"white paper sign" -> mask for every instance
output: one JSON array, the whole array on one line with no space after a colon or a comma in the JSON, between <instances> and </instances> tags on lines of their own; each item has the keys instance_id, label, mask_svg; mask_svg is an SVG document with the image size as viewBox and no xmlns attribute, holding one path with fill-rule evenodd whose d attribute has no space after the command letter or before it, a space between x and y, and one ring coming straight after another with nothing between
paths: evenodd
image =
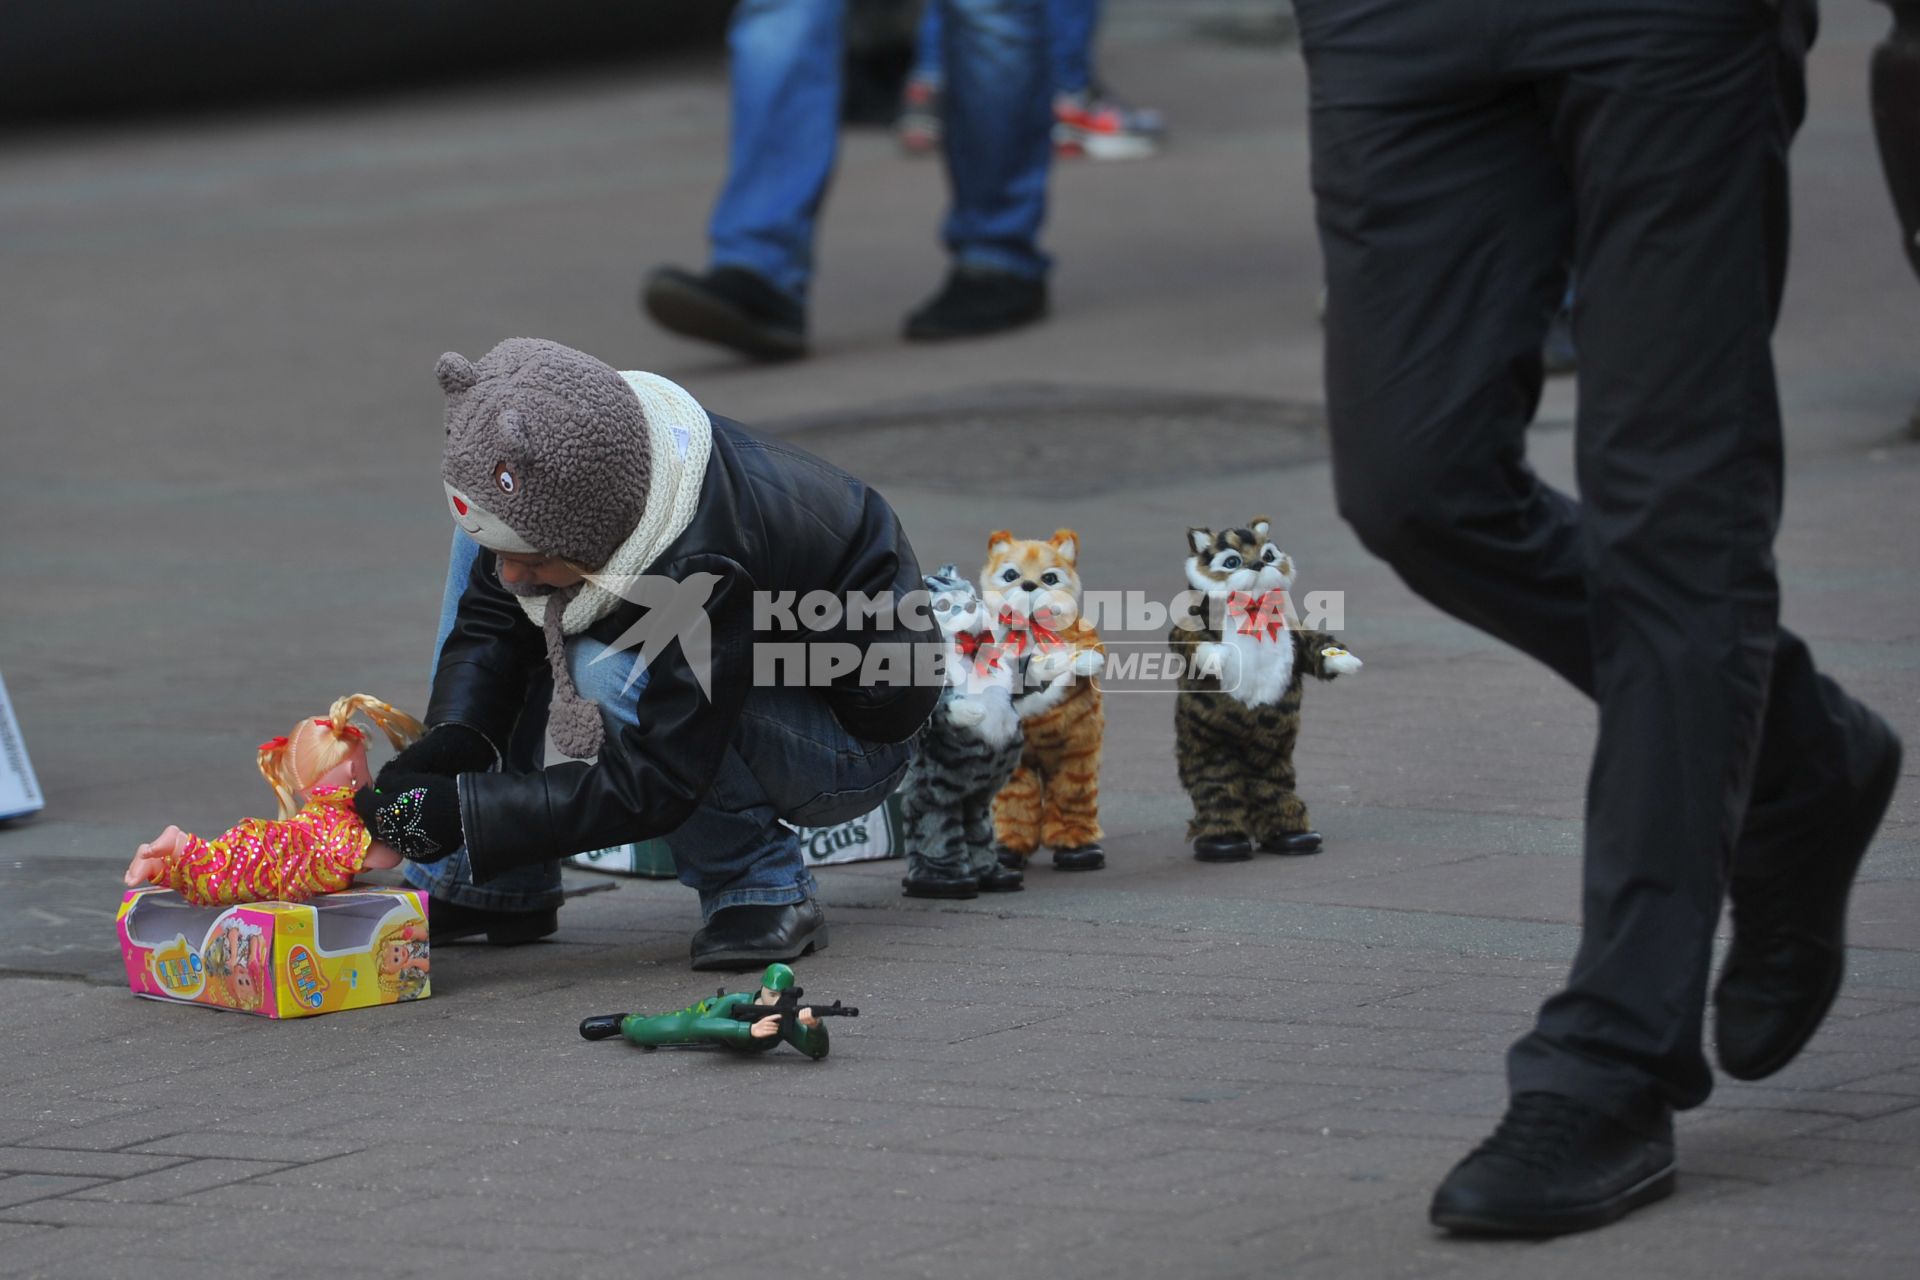
<instances>
[{"instance_id":1,"label":"white paper sign","mask_svg":"<svg viewBox=\"0 0 1920 1280\"><path fill-rule=\"evenodd\" d=\"M847 863L904 856L897 846L896 830L899 820L899 802L897 796L890 796L888 801L864 816L834 826L818 828L796 827L808 865Z\"/></svg>"},{"instance_id":2,"label":"white paper sign","mask_svg":"<svg viewBox=\"0 0 1920 1280\"><path fill-rule=\"evenodd\" d=\"M0 819L16 817L36 812L43 807L43 799L7 694L4 679L0 679Z\"/></svg>"},{"instance_id":3,"label":"white paper sign","mask_svg":"<svg viewBox=\"0 0 1920 1280\"><path fill-rule=\"evenodd\" d=\"M900 809L897 794L869 813L844 823L822 828L793 827L800 839L806 863L810 865L824 865L900 857L905 855L899 844ZM670 878L676 875L666 841L652 840L638 844L626 844L572 856L565 860L572 866L618 875Z\"/></svg>"}]
</instances>

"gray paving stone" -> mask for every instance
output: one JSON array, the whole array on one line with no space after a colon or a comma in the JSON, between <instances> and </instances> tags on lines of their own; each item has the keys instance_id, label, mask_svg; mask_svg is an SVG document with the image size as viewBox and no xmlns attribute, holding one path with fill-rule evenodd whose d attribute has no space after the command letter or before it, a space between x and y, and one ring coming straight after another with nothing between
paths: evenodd
<instances>
[{"instance_id":1,"label":"gray paving stone","mask_svg":"<svg viewBox=\"0 0 1920 1280\"><path fill-rule=\"evenodd\" d=\"M220 1132L191 1132L175 1134L149 1142L139 1143L129 1149L135 1153L187 1157L228 1157L245 1150L270 1150L275 1159L296 1163L307 1163L353 1153L361 1148L353 1144L319 1138L275 1137L268 1148L252 1144L237 1135Z\"/></svg>"},{"instance_id":2,"label":"gray paving stone","mask_svg":"<svg viewBox=\"0 0 1920 1280\"><path fill-rule=\"evenodd\" d=\"M101 1184L103 1180L96 1177L26 1173L9 1176L0 1182L0 1206L12 1207L80 1190Z\"/></svg>"},{"instance_id":3,"label":"gray paving stone","mask_svg":"<svg viewBox=\"0 0 1920 1280\"><path fill-rule=\"evenodd\" d=\"M274 1162L236 1159L199 1159L184 1161L163 1169L100 1185L74 1194L83 1198L135 1203L165 1200L218 1186L249 1179L285 1167Z\"/></svg>"},{"instance_id":4,"label":"gray paving stone","mask_svg":"<svg viewBox=\"0 0 1920 1280\"><path fill-rule=\"evenodd\" d=\"M0 1147L0 1172L54 1174L115 1178L121 1178L165 1168L180 1161L163 1156L110 1152L40 1148Z\"/></svg>"}]
</instances>

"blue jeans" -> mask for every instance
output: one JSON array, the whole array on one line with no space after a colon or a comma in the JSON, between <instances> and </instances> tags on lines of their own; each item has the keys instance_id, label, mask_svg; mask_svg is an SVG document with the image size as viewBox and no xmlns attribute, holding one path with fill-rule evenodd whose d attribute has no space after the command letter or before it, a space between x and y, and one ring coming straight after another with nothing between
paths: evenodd
<instances>
[{"instance_id":1,"label":"blue jeans","mask_svg":"<svg viewBox=\"0 0 1920 1280\"><path fill-rule=\"evenodd\" d=\"M1081 93L1093 87L1092 51L1101 0L1047 0L1048 43L1052 93L1059 94ZM927 0L916 42L912 75L944 85L944 0Z\"/></svg>"},{"instance_id":2,"label":"blue jeans","mask_svg":"<svg viewBox=\"0 0 1920 1280\"><path fill-rule=\"evenodd\" d=\"M813 269L816 223L835 161L839 128L844 0L740 0L730 25L731 130L728 177L710 219L711 265L750 269L804 304ZM1037 244L1044 216L1052 118L1046 61L1046 0L946 0L947 113L944 144L952 197L942 237L956 264L1042 278L1050 263Z\"/></svg>"},{"instance_id":3,"label":"blue jeans","mask_svg":"<svg viewBox=\"0 0 1920 1280\"><path fill-rule=\"evenodd\" d=\"M898 784L912 758L912 744L870 744L851 737L820 698L805 688L755 688L746 699L734 735L700 807L668 837L680 881L698 891L704 917L731 906L788 904L813 896L817 887L805 863L798 837L780 818L805 826L823 826L857 817L880 805ZM560 866L556 860L518 869L476 887L464 848L437 863L405 863L407 881L444 900L495 910L544 910L560 902ZM580 635L567 643L568 669L581 695L598 703L617 728L636 726L644 709L645 670L632 679L636 652L610 654L602 643ZM550 676L535 681L507 754L508 770L533 770L543 767ZM456 530L436 652L448 633L479 548Z\"/></svg>"}]
</instances>

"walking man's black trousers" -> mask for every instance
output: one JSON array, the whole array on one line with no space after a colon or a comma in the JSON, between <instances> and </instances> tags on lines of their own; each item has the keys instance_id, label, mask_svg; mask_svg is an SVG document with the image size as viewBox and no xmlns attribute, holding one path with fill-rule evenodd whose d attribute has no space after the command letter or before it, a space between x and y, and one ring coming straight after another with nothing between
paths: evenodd
<instances>
[{"instance_id":1,"label":"walking man's black trousers","mask_svg":"<svg viewBox=\"0 0 1920 1280\"><path fill-rule=\"evenodd\" d=\"M1783 285L1788 235L1787 145L1804 109L1803 62L1815 15L1805 0L1295 0L1310 77L1313 175L1328 286L1326 375L1339 506L1365 542L1428 600L1547 663L1599 703L1599 735L1588 790L1582 941L1568 982L1508 1056L1511 1089L1567 1093L1608 1109L1698 1105L1711 1089L1701 1027L1712 940L1727 877L1794 848L1793 826L1843 772L1854 704L1814 668L1803 642L1780 628L1772 546L1781 510L1783 445L1769 340ZM1525 462L1523 433L1539 402L1542 336L1571 261L1577 283L1579 501L1545 486Z\"/></svg>"}]
</instances>

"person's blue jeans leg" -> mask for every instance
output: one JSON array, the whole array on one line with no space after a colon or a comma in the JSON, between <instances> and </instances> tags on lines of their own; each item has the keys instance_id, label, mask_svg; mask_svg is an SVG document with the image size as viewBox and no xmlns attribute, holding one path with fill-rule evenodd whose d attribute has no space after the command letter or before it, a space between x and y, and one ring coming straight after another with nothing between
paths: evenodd
<instances>
[{"instance_id":1,"label":"person's blue jeans leg","mask_svg":"<svg viewBox=\"0 0 1920 1280\"><path fill-rule=\"evenodd\" d=\"M433 898L476 909L523 912L552 909L562 902L560 863L555 860L520 868L476 887L464 847L435 863L403 862L402 873L409 885L427 891ZM530 771L544 767L547 708L551 692L551 677L532 681L527 704L508 743L503 768L509 771ZM436 670L440 652L453 626L459 602L480 549L464 532L455 529L434 652Z\"/></svg>"},{"instance_id":2,"label":"person's blue jeans leg","mask_svg":"<svg viewBox=\"0 0 1920 1280\"><path fill-rule=\"evenodd\" d=\"M730 745L699 809L667 837L681 881L699 893L704 918L733 906L792 904L814 895L817 887L807 867L797 834L778 820L784 818L804 826L831 825L876 809L897 786L912 758L912 744L870 744L851 737L819 697L807 689L755 688L748 695ZM597 702L616 725L633 726L645 712L645 671L633 676L634 652L609 653L599 642L580 637L568 643L568 667L581 694Z\"/></svg>"},{"instance_id":3,"label":"person's blue jeans leg","mask_svg":"<svg viewBox=\"0 0 1920 1280\"><path fill-rule=\"evenodd\" d=\"M1078 93L1090 90L1093 84L1092 53L1099 15L1100 0L1049 0L1048 7L1051 88L1054 94Z\"/></svg>"},{"instance_id":4,"label":"person's blue jeans leg","mask_svg":"<svg viewBox=\"0 0 1920 1280\"><path fill-rule=\"evenodd\" d=\"M816 221L835 163L840 113L844 0L741 0L730 23L730 144L728 177L710 218L711 265L750 269L804 304L812 271Z\"/></svg>"},{"instance_id":5,"label":"person's blue jeans leg","mask_svg":"<svg viewBox=\"0 0 1920 1280\"><path fill-rule=\"evenodd\" d=\"M1099 18L1100 0L1049 0L1047 10L1050 86L1053 94L1080 93L1092 87L1092 51ZM938 84L944 82L942 0L926 0L916 37L915 54L910 73L913 77Z\"/></svg>"},{"instance_id":6,"label":"person's blue jeans leg","mask_svg":"<svg viewBox=\"0 0 1920 1280\"><path fill-rule=\"evenodd\" d=\"M946 97L943 141L953 197L942 236L957 265L1001 271L1032 278L1044 277L1050 262L1037 245L1045 214L1052 118L1045 0L942 0Z\"/></svg>"},{"instance_id":7,"label":"person's blue jeans leg","mask_svg":"<svg viewBox=\"0 0 1920 1280\"><path fill-rule=\"evenodd\" d=\"M916 35L914 58L909 74L913 77L939 84L944 83L944 69L942 64L943 22L941 15L941 0L926 0Z\"/></svg>"}]
</instances>

